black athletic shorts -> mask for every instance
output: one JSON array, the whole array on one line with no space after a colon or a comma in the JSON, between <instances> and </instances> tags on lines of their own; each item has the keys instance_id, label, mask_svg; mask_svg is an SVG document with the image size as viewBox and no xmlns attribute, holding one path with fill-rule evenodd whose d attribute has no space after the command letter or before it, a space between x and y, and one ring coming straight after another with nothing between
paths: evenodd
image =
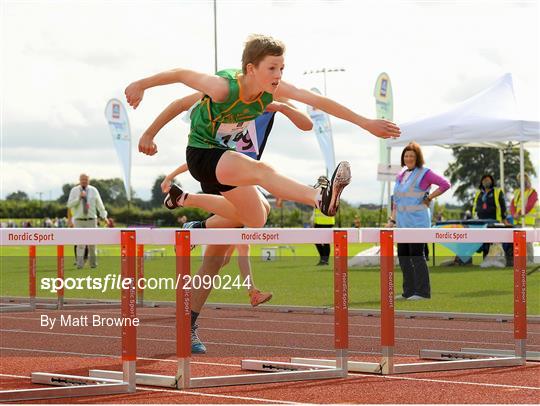
<instances>
[{"instance_id":1,"label":"black athletic shorts","mask_svg":"<svg viewBox=\"0 0 540 406\"><path fill-rule=\"evenodd\" d=\"M186 150L186 159L189 171L194 178L202 184L203 192L207 193L216 194L210 191L225 192L233 189L237 186L223 185L217 180L216 173L216 168L220 158L228 150L216 148L207 149L188 146ZM205 187L209 191L204 191Z\"/></svg>"}]
</instances>

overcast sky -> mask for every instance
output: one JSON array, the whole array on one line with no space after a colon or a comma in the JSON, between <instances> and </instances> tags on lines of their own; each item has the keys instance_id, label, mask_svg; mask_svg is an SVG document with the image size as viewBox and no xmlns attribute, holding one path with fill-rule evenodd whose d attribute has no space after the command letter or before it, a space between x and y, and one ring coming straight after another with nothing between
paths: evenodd
<instances>
[{"instance_id":1,"label":"overcast sky","mask_svg":"<svg viewBox=\"0 0 540 406\"><path fill-rule=\"evenodd\" d=\"M0 199L17 190L27 191L31 198L58 198L64 183L76 182L81 171L95 178L123 177L103 113L107 101L114 97L124 100L123 90L132 81L170 68L183 67L211 73L214 68L213 3L209 1L1 1L2 97L1 120L2 172ZM239 67L243 43L250 33L264 33L283 40L287 46L284 79L302 87L323 87L322 74L302 75L308 69L344 68L346 72L330 73L327 77L327 94L363 115L375 116L373 89L378 74L385 70L391 77L394 95L394 120L399 123L444 111L490 85L506 72L512 72L516 95L524 118L539 120L540 103L539 28L539 9L537 1L234 1L218 0L218 69ZM156 115L172 101L190 93L182 84L147 90L144 100L136 111L129 108L133 142L132 186L139 198L148 199L155 177L169 172L185 160L188 126L182 119L173 120L157 137L159 153L151 158L136 152L138 138ZM379 202L381 186L376 180L378 140L363 130L339 119L332 119L337 161L350 160L353 171L353 181L342 197L351 202ZM324 163L313 132L298 132L285 118L278 117L263 159L281 171L302 182L312 184L324 170ZM424 148L427 166L442 174L452 159L452 153L439 147ZM188 174L179 178L188 189L198 191L198 185ZM440 201L455 201L449 191ZM533 159L539 163L539 150L532 149ZM395 149L392 160L397 163L400 151Z\"/></svg>"}]
</instances>

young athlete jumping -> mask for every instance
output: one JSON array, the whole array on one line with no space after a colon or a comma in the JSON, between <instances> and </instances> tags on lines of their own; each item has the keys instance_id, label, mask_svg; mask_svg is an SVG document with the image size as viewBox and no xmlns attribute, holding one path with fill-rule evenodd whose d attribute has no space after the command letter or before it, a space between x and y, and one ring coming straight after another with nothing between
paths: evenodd
<instances>
[{"instance_id":1,"label":"young athlete jumping","mask_svg":"<svg viewBox=\"0 0 540 406\"><path fill-rule=\"evenodd\" d=\"M341 162L337 167L328 186L316 189L293 180L277 172L269 165L252 159L234 150L249 122L264 112L266 108L274 99L278 101L288 99L299 101L351 122L382 138L399 137L400 131L396 124L383 120L369 120L355 113L344 106L328 98L294 86L281 80L284 64L284 44L268 36L254 35L248 38L242 57L242 70L226 70L210 75L185 69L177 69L165 72L134 82L127 87L125 91L128 103L135 109L140 103L147 88L174 83L182 83L204 94L201 103L191 112L191 127L186 155L190 174L200 182L214 185L226 199L206 194L189 194L175 188L171 189L170 196L171 205L178 206L198 207L236 221L248 227L261 227L266 223L267 211L254 185L260 185L278 198L304 203L319 208L325 215L334 216L337 210L341 193L350 182L350 168L348 162ZM156 152L150 149L142 152L151 154Z\"/></svg>"},{"instance_id":2,"label":"young athlete jumping","mask_svg":"<svg viewBox=\"0 0 540 406\"><path fill-rule=\"evenodd\" d=\"M268 138L272 129L275 113L280 112L290 119L300 130L308 131L312 129L313 123L307 114L299 110L289 102L282 103L274 102L267 106L266 112L251 123L246 133L242 136L243 142L236 145L238 151L254 159L260 159L267 143ZM249 245L223 246L208 246L204 253L203 263L197 274L202 278L206 275L213 277L218 274L220 269L227 265L235 248L239 251L238 261L243 281L249 277L250 283L248 292L252 306L257 306L268 301L273 297L271 292L262 292L256 288L251 269L249 258ZM154 141L157 134L170 120L187 110L201 98L201 94L194 94L175 101L168 106L154 121L139 139L139 148L140 152L151 151L150 155L157 153L157 146ZM198 335L196 321L212 288L205 288L201 285L199 289L192 289L192 313L191 339L192 353L205 353L206 349ZM183 225L188 228L215 228L238 227L242 224L217 215L213 215L205 221L193 221ZM162 191L168 193L175 177L188 170L187 164L183 164L166 176L161 185ZM202 190L206 193L221 196L220 192L212 185L201 183ZM261 199L268 213L271 206L261 194Z\"/></svg>"}]
</instances>

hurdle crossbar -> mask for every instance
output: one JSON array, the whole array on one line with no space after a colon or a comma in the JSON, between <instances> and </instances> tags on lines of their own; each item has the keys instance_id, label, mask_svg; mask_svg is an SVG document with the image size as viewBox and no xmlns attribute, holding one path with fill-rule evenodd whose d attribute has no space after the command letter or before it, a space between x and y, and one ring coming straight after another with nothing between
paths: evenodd
<instances>
[{"instance_id":1,"label":"hurdle crossbar","mask_svg":"<svg viewBox=\"0 0 540 406\"><path fill-rule=\"evenodd\" d=\"M106 379L91 377L41 372L32 372L32 383L56 386L52 388L33 388L29 389L0 391L0 402L7 402L91 396L132 393L136 391L135 375L136 353L136 326L131 323L126 323L122 328L122 368L121 376L116 379ZM121 269L123 282L128 279L129 289L122 289L122 317L132 320L136 317L135 280L135 257L136 233L132 230L116 230L112 233L108 231L106 240L95 241L103 233L95 233L95 229L76 230L72 229L66 230L32 229L32 233L23 230L0 230L1 245L21 245L33 241L38 241L44 245L53 245L55 238L59 240L68 239L70 243L83 244L104 243L121 245ZM30 268L35 270L35 247L32 243L30 251L30 263L34 263ZM35 284L30 284L30 298L35 297Z\"/></svg>"},{"instance_id":2,"label":"hurdle crossbar","mask_svg":"<svg viewBox=\"0 0 540 406\"><path fill-rule=\"evenodd\" d=\"M358 233L357 229L339 230L325 229L315 230L293 229L218 229L208 230L192 229L175 232L177 279L190 274L191 244L215 244L219 245L240 244L266 244L270 241L282 243L334 243L334 328L336 357L334 366L301 365L288 362L245 360L240 365L241 369L258 371L264 373L203 377L191 377L190 365L191 355L190 321L191 317L191 299L189 290L178 289L176 299L177 331L177 372L175 376L136 373L136 382L140 384L182 389L297 381L305 380L342 378L347 376L348 358L348 275L347 268L348 242L358 242ZM173 236L169 230L153 230L165 232L146 235L153 239L144 243L170 244ZM112 379L118 378L119 372L100 370L90 370L90 376Z\"/></svg>"},{"instance_id":3,"label":"hurdle crossbar","mask_svg":"<svg viewBox=\"0 0 540 406\"><path fill-rule=\"evenodd\" d=\"M392 229L384 230L360 229L360 242L377 242L381 244L381 357L381 362L371 362L349 361L348 371L381 374L391 374L479 368L518 366L525 365L527 354L526 349L527 327L526 302L526 241L538 241L539 233L534 230L497 230L461 229ZM420 243L425 242L514 242L514 332L515 348L513 352L497 353L492 350L488 353L471 355L470 351L438 351L438 354L425 350L420 351L419 358L436 359L441 362L424 362L401 364L396 364L394 358L395 337L394 290L394 268L393 243ZM303 364L332 366L334 361L306 358L292 358L290 362ZM447 355L442 356L441 352Z\"/></svg>"}]
</instances>

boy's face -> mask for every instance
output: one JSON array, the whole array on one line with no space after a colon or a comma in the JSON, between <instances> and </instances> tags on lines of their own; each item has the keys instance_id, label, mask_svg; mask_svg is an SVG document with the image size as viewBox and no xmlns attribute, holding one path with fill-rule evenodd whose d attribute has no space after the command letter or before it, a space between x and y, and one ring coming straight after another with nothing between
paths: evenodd
<instances>
[{"instance_id":1,"label":"boy's face","mask_svg":"<svg viewBox=\"0 0 540 406\"><path fill-rule=\"evenodd\" d=\"M275 56L269 55L262 59L257 67L252 65L252 71L259 86L266 92L273 94L278 88L282 75L284 67L284 56Z\"/></svg>"}]
</instances>

